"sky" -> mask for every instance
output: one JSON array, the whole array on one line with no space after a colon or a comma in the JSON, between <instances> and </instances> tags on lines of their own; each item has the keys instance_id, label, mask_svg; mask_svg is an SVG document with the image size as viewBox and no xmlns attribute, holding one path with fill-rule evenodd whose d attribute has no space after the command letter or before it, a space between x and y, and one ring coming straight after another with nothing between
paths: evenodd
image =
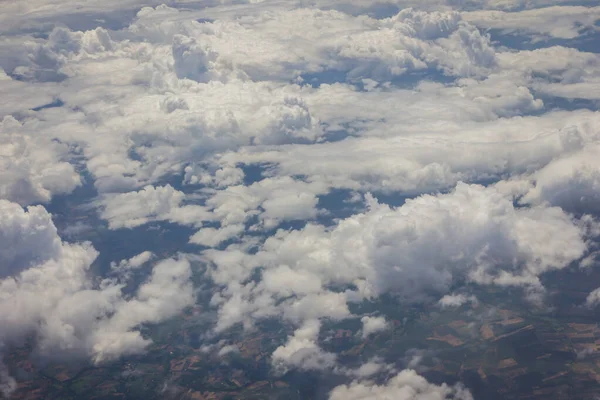
<instances>
[{"instance_id":1,"label":"sky","mask_svg":"<svg viewBox=\"0 0 600 400\"><path fill-rule=\"evenodd\" d=\"M350 305L391 294L402 304L438 303L442 310L478 301L468 290L455 292L456 282L516 289L532 307L543 307L546 290L540 278L550 270L597 267L600 203L600 2L588 0L423 0L190 0L159 2L66 0L7 1L0 19L0 350L33 334L40 354L51 359L79 358L97 364L144 352L151 340L140 332L144 325L164 322L198 302L192 276L198 272L214 286L209 310L216 317L208 335L216 337L239 325L250 332L259 322L273 317L293 327L292 334L271 356L274 371L327 369L347 375L351 381L332 390L329 399L471 399L464 387L432 384L412 369L396 370L376 359L351 371L318 344L322 322L360 319L364 338L390 326L382 315L353 315ZM97 230L110 237L165 226L181 228L176 251L167 254L156 243L118 260L84 233ZM0 367L0 389L8 395L17 383ZM600 306L600 287L581 306ZM383 385L368 379L383 370L389 377ZM132 277L142 271L146 278L131 290ZM65 226L56 218L75 214Z\"/></svg>"}]
</instances>

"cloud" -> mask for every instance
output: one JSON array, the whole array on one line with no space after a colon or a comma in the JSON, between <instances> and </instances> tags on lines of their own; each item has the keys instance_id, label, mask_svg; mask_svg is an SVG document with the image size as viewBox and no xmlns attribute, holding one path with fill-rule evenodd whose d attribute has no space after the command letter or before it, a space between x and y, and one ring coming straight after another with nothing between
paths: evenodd
<instances>
[{"instance_id":1,"label":"cloud","mask_svg":"<svg viewBox=\"0 0 600 400\"><path fill-rule=\"evenodd\" d=\"M125 354L134 354L143 352L145 348L151 341L143 337L135 328L143 324L158 323L177 315L186 307L195 304L195 294L190 280L191 272L189 261L182 259L169 259L159 262L153 269L150 278L138 288L134 298L120 302L111 316L98 322L92 335L93 345L93 358L96 363L113 359Z\"/></svg>"},{"instance_id":2,"label":"cloud","mask_svg":"<svg viewBox=\"0 0 600 400\"><path fill-rule=\"evenodd\" d=\"M301 327L295 331L286 344L277 348L273 353L272 358L272 362L276 372L280 374L286 373L289 367L293 367L305 370L322 370L332 368L336 362L336 355L323 351L316 343L321 324L316 320L309 320Z\"/></svg>"},{"instance_id":3,"label":"cloud","mask_svg":"<svg viewBox=\"0 0 600 400\"><path fill-rule=\"evenodd\" d=\"M111 271L116 273L120 278L124 280L128 280L134 270L140 269L140 268L148 263L155 255L149 251L145 251L141 253L128 259L122 260L119 262L111 262Z\"/></svg>"},{"instance_id":4,"label":"cloud","mask_svg":"<svg viewBox=\"0 0 600 400\"><path fill-rule=\"evenodd\" d=\"M170 185L155 187L149 185L139 191L112 195L108 195L102 200L103 209L100 214L102 218L107 220L110 229L133 228L150 222L167 220L171 219L183 223L193 224L198 221L196 216L204 214L201 207L188 206L190 207L180 206L185 197L184 193L175 189Z\"/></svg>"},{"instance_id":5,"label":"cloud","mask_svg":"<svg viewBox=\"0 0 600 400\"><path fill-rule=\"evenodd\" d=\"M568 6L554 6L515 12L493 11L474 11L462 13L464 19L477 26L483 28L499 29L506 33L527 33L533 35L535 39L549 38L572 39L582 35L582 31L596 29L595 22L600 16L600 7Z\"/></svg>"},{"instance_id":6,"label":"cloud","mask_svg":"<svg viewBox=\"0 0 600 400\"><path fill-rule=\"evenodd\" d=\"M177 75L201 82L211 79L224 80L247 77L255 81L293 79L304 73L318 73L329 70L343 71L349 79L370 78L377 80L387 80L410 71L431 68L438 68L449 74L462 76L479 75L494 65L494 53L488 39L472 26L461 22L460 13L429 13L407 9L390 18L379 20L363 17L354 17L334 10L297 9L252 15L233 21L218 21L181 27L187 36L175 34L172 24L152 25L152 29L161 29L167 39L174 38L173 50ZM141 26L153 11L148 10L136 24ZM202 46L193 38L202 37ZM305 29L297 29L299 20Z\"/></svg>"},{"instance_id":7,"label":"cloud","mask_svg":"<svg viewBox=\"0 0 600 400\"><path fill-rule=\"evenodd\" d=\"M283 264L319 276L324 284L348 284L358 280L366 280L375 294L391 291L408 300L422 299L429 292L444 293L456 277L466 277L478 283L507 285L538 284L537 277L547 270L564 267L584 254L586 248L581 231L561 209L541 207L515 208L511 201L492 187L460 184L451 193L437 196L426 195L407 201L405 205L394 209L370 199L370 211L351 216L329 230L317 225L310 225L301 231L283 232L266 240L264 248L255 255L264 266ZM547 232L547 236L532 235L532 231Z\"/></svg>"},{"instance_id":8,"label":"cloud","mask_svg":"<svg viewBox=\"0 0 600 400\"><path fill-rule=\"evenodd\" d=\"M189 262L184 259L166 259L155 265L149 278L137 288L133 297L127 299L121 291L124 281L106 279L98 286L89 272L89 267L98 254L89 243L73 244L62 242L48 213L42 206L33 206L25 210L15 203L0 199L2 210L0 221L0 235L3 239L0 249L2 272L0 283L0 343L5 344L17 343L30 335L36 335L37 349L42 356L53 357L88 357L97 362L114 359L126 354L142 353L151 340L142 336L138 329L143 324L160 322L177 314L185 307L194 303L195 297L190 280L191 272ZM142 261L147 253L129 260L130 266Z\"/></svg>"},{"instance_id":9,"label":"cloud","mask_svg":"<svg viewBox=\"0 0 600 400\"><path fill-rule=\"evenodd\" d=\"M169 185L156 188L152 186L148 186L137 192L133 192L115 195L106 199L104 203L104 209L102 212L102 218L108 220L110 229L127 228L131 228L153 221L166 218L171 209L178 207L183 200L184 196L182 192L175 190L172 186Z\"/></svg>"},{"instance_id":10,"label":"cloud","mask_svg":"<svg viewBox=\"0 0 600 400\"><path fill-rule=\"evenodd\" d=\"M600 151L599 145L590 145L581 151L569 154L555 160L534 174L535 186L521 199L525 203L535 203L546 202L570 212L599 214L600 210L600 168L597 162Z\"/></svg>"},{"instance_id":11,"label":"cloud","mask_svg":"<svg viewBox=\"0 0 600 400\"><path fill-rule=\"evenodd\" d=\"M403 370L399 374L392 378L384 385L378 385L372 382L367 381L365 382L355 381L348 385L342 385L333 389L329 396L329 400L349 400L372 399L382 400L387 399L410 400L443 399L466 400L472 400L473 398L469 391L460 385L450 386L443 384L439 386L428 382L427 380L412 370Z\"/></svg>"},{"instance_id":12,"label":"cloud","mask_svg":"<svg viewBox=\"0 0 600 400\"><path fill-rule=\"evenodd\" d=\"M476 297L471 295L470 296L463 294L450 294L444 296L438 301L438 305L443 309L450 308L456 308L468 303L471 303L475 305L479 302Z\"/></svg>"},{"instance_id":13,"label":"cloud","mask_svg":"<svg viewBox=\"0 0 600 400\"><path fill-rule=\"evenodd\" d=\"M343 369L336 355L320 347L321 323L357 317L363 324L363 337L386 328L386 318L352 314L350 304L390 293L402 303L437 302L441 308L458 306L474 299L455 287L458 283L524 287L528 295L544 293L540 278L547 271L565 268L595 249L591 239L598 200L598 112L579 109L580 99L591 110L598 95L600 56L561 46L519 52L492 41L485 29L498 29L524 40L567 40L598 32L594 20L599 8L553 4L549 0L423 1L187 1L169 6L132 0L94 4L72 0L55 4L40 0L8 5L0 20L0 87L3 97L0 137L0 207L0 264L0 341L10 343L28 334L37 335L41 354L81 355L98 363L142 351L150 343L139 327L168 319L195 302L189 261L183 256L161 260L148 251L111 265L108 276L94 276L89 267L98 254L89 243L64 243L45 208L20 206L49 202L48 210L62 207L55 196L71 194L81 183L80 170L99 196L86 186L66 203L91 202L111 230L136 228L148 223L173 223L196 228L188 242L208 247L198 254L215 286L211 304L219 316L213 330L217 335L239 323L250 329L261 319L277 318L295 330L271 357L276 371L327 369L362 378L391 370L378 359L356 370ZM406 370L383 386L362 380L334 390L338 397L379 396L421 398L431 395L466 399L461 389L434 385ZM146 270L151 274L126 297L121 288ZM75 240L82 234L78 225L62 228ZM366 204L342 203L347 199L367 199ZM597 303L593 291L587 305ZM399 206L384 205L390 198Z\"/></svg>"},{"instance_id":14,"label":"cloud","mask_svg":"<svg viewBox=\"0 0 600 400\"><path fill-rule=\"evenodd\" d=\"M362 330L362 338L366 338L372 334L387 329L388 325L384 317L374 317L366 316L361 318L361 321L363 325Z\"/></svg>"},{"instance_id":15,"label":"cloud","mask_svg":"<svg viewBox=\"0 0 600 400\"><path fill-rule=\"evenodd\" d=\"M341 86L325 88L306 100L324 113L319 119L331 121L336 126L349 124L361 134L343 141L303 146L293 146L265 148L251 148L222 156L222 163L270 164L272 173L282 176L301 175L314 182L321 182L331 187L367 191L403 192L410 195L451 188L459 181L480 181L499 180L503 177L533 172L558 157L593 144L596 140L597 115L588 111L551 112L539 117L507 118L488 117L485 112L465 115L464 120L457 120L456 108L463 100L448 94L450 90L433 84L414 92L395 91L360 94ZM485 88L479 84L461 89L462 93L471 91L476 103L463 105L472 112L482 105L496 103L505 113L512 114L511 107L498 98L491 100L491 91L496 89L495 84ZM373 110L358 106L364 100L374 105ZM411 96L412 105L404 104L403 96ZM418 95L423 95L424 103L419 104ZM399 114L393 110L404 108L404 112ZM430 104L430 98L435 98L435 104ZM449 95L447 104L444 95Z\"/></svg>"},{"instance_id":16,"label":"cloud","mask_svg":"<svg viewBox=\"0 0 600 400\"><path fill-rule=\"evenodd\" d=\"M7 368L4 363L0 361L0 393L6 398L10 398L13 392L17 389L18 385L16 380L10 375Z\"/></svg>"},{"instance_id":17,"label":"cloud","mask_svg":"<svg viewBox=\"0 0 600 400\"><path fill-rule=\"evenodd\" d=\"M377 358L373 358L373 359L363 364L358 368L349 372L349 376L350 375L360 378L367 378L380 373L389 371L394 369L391 364L385 364L381 359Z\"/></svg>"},{"instance_id":18,"label":"cloud","mask_svg":"<svg viewBox=\"0 0 600 400\"><path fill-rule=\"evenodd\" d=\"M190 237L190 243L198 244L209 247L215 247L219 245L223 242L232 238L239 236L244 232L245 228L244 224L237 224L235 225L228 225L220 229L210 228L203 228Z\"/></svg>"},{"instance_id":19,"label":"cloud","mask_svg":"<svg viewBox=\"0 0 600 400\"><path fill-rule=\"evenodd\" d=\"M591 308L592 308L600 304L600 288L598 288L589 293L586 299L586 305Z\"/></svg>"},{"instance_id":20,"label":"cloud","mask_svg":"<svg viewBox=\"0 0 600 400\"><path fill-rule=\"evenodd\" d=\"M402 206L394 208L377 202L372 196L367 196L368 208L364 213L355 214L328 228L310 223L304 229L288 231L281 230L266 239L257 251L248 252L243 241L222 250L206 251L204 256L209 265L208 276L223 289L212 298L211 305L218 310L217 333L240 323L247 327L264 318L280 317L301 328L308 323L312 336L294 334L273 356L279 364L308 368L323 355L315 338L318 322L324 319L339 320L351 317L347 304L391 293L404 303L426 302L447 294L453 284L467 280L477 284L525 287L525 294L532 298L545 290L538 278L547 271L564 268L584 255L587 250L584 229L560 208L543 206L515 207L512 197L492 186L487 187L460 183L451 193L436 195L425 195L409 200ZM384 319L366 316L362 319L364 336L386 327ZM441 304L450 306L473 299L447 295ZM249 280L259 272L261 279Z\"/></svg>"},{"instance_id":21,"label":"cloud","mask_svg":"<svg viewBox=\"0 0 600 400\"><path fill-rule=\"evenodd\" d=\"M73 165L66 161L69 157L69 147L65 145L35 134L34 127L29 124L22 124L10 116L6 116L0 123L0 194L0 198L11 200L23 205L49 202L53 196L61 194L69 194L81 183L80 178Z\"/></svg>"}]
</instances>

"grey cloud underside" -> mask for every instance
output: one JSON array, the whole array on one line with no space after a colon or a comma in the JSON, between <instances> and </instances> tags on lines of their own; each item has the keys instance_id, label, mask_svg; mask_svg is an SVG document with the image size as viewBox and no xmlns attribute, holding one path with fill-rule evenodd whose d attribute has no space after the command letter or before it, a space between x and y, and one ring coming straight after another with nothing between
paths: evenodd
<instances>
[{"instance_id":1,"label":"grey cloud underside","mask_svg":"<svg viewBox=\"0 0 600 400\"><path fill-rule=\"evenodd\" d=\"M544 298L543 274L578 264L594 267L600 198L600 89L600 55L559 44L598 36L600 9L594 2L509 1L343 1L248 1L180 2L143 8L134 0L96 4L79 1L10 3L0 19L0 120L0 346L18 341L24 335L36 335L40 353L50 356L58 352L100 363L143 351L150 342L140 328L172 317L196 302L192 261L200 261L203 277L214 285L210 306L217 316L209 334L216 337L240 324L250 331L262 320L275 318L293 327L291 335L272 353L273 371L328 369L358 380L334 389L330 398L470 399L463 387L433 385L411 370L393 371L375 359L356 371L340 365L337 355L322 349L319 335L323 322L359 318L364 338L389 328L384 316L352 314L351 305L390 294L402 304L436 303L441 311L479 301L468 292L456 291L457 284L521 288L528 300L539 306ZM65 242L47 210L75 213L92 209L105 236L152 227L183 226L194 232L176 246L194 255L148 248L108 264L100 276L92 265L99 255L93 244L80 241L74 225L63 229L75 243ZM511 36L528 43L527 50L516 50L500 39ZM0 389L8 391L14 385L0 363ZM376 371L388 371L389 381L377 384L366 379ZM149 275L131 291L124 290L141 270ZM586 298L590 308L600 303L598 289ZM76 210L59 209L60 204L74 205Z\"/></svg>"}]
</instances>

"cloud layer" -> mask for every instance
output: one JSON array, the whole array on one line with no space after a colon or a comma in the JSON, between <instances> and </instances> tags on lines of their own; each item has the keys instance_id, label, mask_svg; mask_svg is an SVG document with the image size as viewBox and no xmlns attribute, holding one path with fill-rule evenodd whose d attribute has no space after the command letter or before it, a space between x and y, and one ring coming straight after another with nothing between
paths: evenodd
<instances>
[{"instance_id":1,"label":"cloud layer","mask_svg":"<svg viewBox=\"0 0 600 400\"><path fill-rule=\"evenodd\" d=\"M362 379L333 389L329 398L470 399L462 386L433 385L410 369L399 372L379 359L365 360L359 369L348 368L323 344L322 328L333 321L356 320L363 341L384 334L392 322L379 313L355 314L353 305L387 296L404 305L436 305L441 313L478 301L467 287L521 288L527 300L539 306L545 294L544 274L578 265L594 268L600 195L600 113L600 57L590 44L597 37L599 9L593 1L565 1L559 6L548 0L424 1L243 0L170 2L90 2L40 0L6 5L0 23L0 167L0 347L9 346L29 335L36 338L36 351L47 357L81 357L99 363L143 352L151 340L140 332L143 325L163 322L196 303L191 260L197 261L212 295L209 306L217 317L206 337L216 338L240 324L250 333L264 319L280 320L289 334L270 355L274 372L318 369L361 378L395 371L384 385ZM165 232L164 248L143 248L120 259L101 246L120 234L143 235L151 228ZM85 211L84 222L94 221L92 245L71 225ZM165 228L169 224L193 228L180 244ZM0 363L0 389L7 392L15 385ZM586 299L589 307L599 304L598 289Z\"/></svg>"}]
</instances>

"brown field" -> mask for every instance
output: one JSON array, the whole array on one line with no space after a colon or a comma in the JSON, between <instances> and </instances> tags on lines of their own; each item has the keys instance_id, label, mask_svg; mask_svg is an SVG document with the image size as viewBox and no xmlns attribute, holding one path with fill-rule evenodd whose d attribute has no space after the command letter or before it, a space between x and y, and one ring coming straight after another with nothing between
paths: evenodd
<instances>
[{"instance_id":1,"label":"brown field","mask_svg":"<svg viewBox=\"0 0 600 400\"><path fill-rule=\"evenodd\" d=\"M452 335L446 335L442 336L435 334L436 335L432 337L428 337L427 340L431 340L444 342L454 347L461 346L464 342L458 338Z\"/></svg>"},{"instance_id":2,"label":"brown field","mask_svg":"<svg viewBox=\"0 0 600 400\"><path fill-rule=\"evenodd\" d=\"M495 337L493 336L495 336L493 331L489 324L485 324L481 327L480 331L481 335L484 340L488 340Z\"/></svg>"},{"instance_id":3,"label":"brown field","mask_svg":"<svg viewBox=\"0 0 600 400\"><path fill-rule=\"evenodd\" d=\"M535 328L531 324L524 327L509 333L501 335L497 337L493 340L494 342L502 339L508 337L512 336L521 332L527 331L528 330L532 330Z\"/></svg>"},{"instance_id":4,"label":"brown field","mask_svg":"<svg viewBox=\"0 0 600 400\"><path fill-rule=\"evenodd\" d=\"M505 326L512 325L524 322L524 319L519 317L515 317L517 318L508 319L500 322L501 325Z\"/></svg>"},{"instance_id":5,"label":"brown field","mask_svg":"<svg viewBox=\"0 0 600 400\"><path fill-rule=\"evenodd\" d=\"M578 332L585 332L589 331L594 332L597 328L597 324L591 324L571 323L566 324L571 328Z\"/></svg>"},{"instance_id":6,"label":"brown field","mask_svg":"<svg viewBox=\"0 0 600 400\"><path fill-rule=\"evenodd\" d=\"M511 358L507 358L500 361L498 365L498 368L501 369L513 367L517 365L518 365L517 361Z\"/></svg>"},{"instance_id":7,"label":"brown field","mask_svg":"<svg viewBox=\"0 0 600 400\"><path fill-rule=\"evenodd\" d=\"M458 321L454 321L448 324L451 328L456 329L462 328L463 327L467 325L467 323L463 320L456 320Z\"/></svg>"},{"instance_id":8,"label":"brown field","mask_svg":"<svg viewBox=\"0 0 600 400\"><path fill-rule=\"evenodd\" d=\"M563 371L549 377L543 379L542 381L545 382L552 380L553 380L560 377L568 374L568 372L567 371Z\"/></svg>"}]
</instances>

